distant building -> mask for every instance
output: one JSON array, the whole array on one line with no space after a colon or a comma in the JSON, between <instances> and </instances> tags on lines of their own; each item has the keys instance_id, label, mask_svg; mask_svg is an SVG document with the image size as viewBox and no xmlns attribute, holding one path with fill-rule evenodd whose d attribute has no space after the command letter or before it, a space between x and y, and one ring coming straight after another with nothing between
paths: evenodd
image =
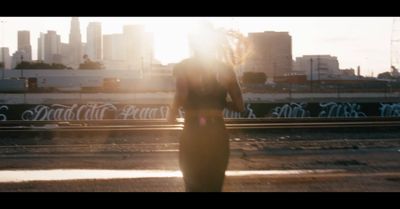
<instances>
[{"instance_id":1,"label":"distant building","mask_svg":"<svg viewBox=\"0 0 400 209\"><path fill-rule=\"evenodd\" d=\"M153 37L151 33L145 33L144 26L140 25L126 25L123 27L124 45L126 54L126 60L129 66L129 68L134 70L139 69L143 71L148 71L151 67L153 56Z\"/></svg>"},{"instance_id":2,"label":"distant building","mask_svg":"<svg viewBox=\"0 0 400 209\"><path fill-rule=\"evenodd\" d=\"M83 57L82 50L83 52L82 45L79 18L77 17L72 17L70 30L69 39L71 62L72 63L68 64L74 68L78 68L80 63L82 63L83 59Z\"/></svg>"},{"instance_id":3,"label":"distant building","mask_svg":"<svg viewBox=\"0 0 400 209\"><path fill-rule=\"evenodd\" d=\"M32 61L32 48L30 42L30 32L28 31L18 31L18 51L24 51L25 53L24 57L24 61Z\"/></svg>"},{"instance_id":4,"label":"distant building","mask_svg":"<svg viewBox=\"0 0 400 209\"><path fill-rule=\"evenodd\" d=\"M37 60L44 61L44 52L45 50L44 47L45 49L44 45L44 41L45 37L44 39L45 34L41 32L39 37L38 40L38 49Z\"/></svg>"},{"instance_id":5,"label":"distant building","mask_svg":"<svg viewBox=\"0 0 400 209\"><path fill-rule=\"evenodd\" d=\"M82 42L81 45L81 51L82 59L81 57L81 62L82 64L84 60L83 59L84 54L86 53L86 49L87 43Z\"/></svg>"},{"instance_id":6,"label":"distant building","mask_svg":"<svg viewBox=\"0 0 400 209\"><path fill-rule=\"evenodd\" d=\"M275 76L281 76L291 72L292 70L292 41L291 37L288 32L280 32L264 31L266 32L253 33L249 33L248 37L250 41L251 47L251 53L245 63L244 67L244 71L260 72L264 72L266 74L268 79L269 79Z\"/></svg>"},{"instance_id":7,"label":"distant building","mask_svg":"<svg viewBox=\"0 0 400 209\"><path fill-rule=\"evenodd\" d=\"M123 34L111 34L109 35L104 35L103 38L103 59L104 65L106 69L115 69L126 70L129 68L129 64L126 60L126 51L124 39L125 38Z\"/></svg>"},{"instance_id":8,"label":"distant building","mask_svg":"<svg viewBox=\"0 0 400 209\"><path fill-rule=\"evenodd\" d=\"M143 64L148 67L149 66L150 66L150 70L152 70L151 66L152 66L154 58L154 37L152 33L146 32L145 35L145 47L144 51Z\"/></svg>"},{"instance_id":9,"label":"distant building","mask_svg":"<svg viewBox=\"0 0 400 209\"><path fill-rule=\"evenodd\" d=\"M105 41L104 47L104 51L107 52L107 58L105 55L104 59L111 60L121 60L125 61L126 59L126 52L125 48L124 35L122 34L114 34L110 35L105 35L104 41Z\"/></svg>"},{"instance_id":10,"label":"distant building","mask_svg":"<svg viewBox=\"0 0 400 209\"><path fill-rule=\"evenodd\" d=\"M87 38L86 49L86 53L91 60L96 61L101 61L102 59L102 32L101 23L97 22L90 22L87 28Z\"/></svg>"},{"instance_id":11,"label":"distant building","mask_svg":"<svg viewBox=\"0 0 400 209\"><path fill-rule=\"evenodd\" d=\"M3 65L4 69L11 69L11 60L9 52L9 48L5 47L1 47L0 50L0 62L4 64Z\"/></svg>"},{"instance_id":12,"label":"distant building","mask_svg":"<svg viewBox=\"0 0 400 209\"><path fill-rule=\"evenodd\" d=\"M23 61L32 61L30 60L26 60L24 59L29 56L28 55L25 51L26 50L18 50L14 53L13 53L12 57L12 61L11 66L13 70L17 65Z\"/></svg>"},{"instance_id":13,"label":"distant building","mask_svg":"<svg viewBox=\"0 0 400 209\"><path fill-rule=\"evenodd\" d=\"M103 59L106 60L112 60L112 50L113 44L112 39L113 35L103 35Z\"/></svg>"},{"instance_id":14,"label":"distant building","mask_svg":"<svg viewBox=\"0 0 400 209\"><path fill-rule=\"evenodd\" d=\"M61 48L60 35L57 35L56 31L49 31L45 34L41 33L41 34L38 40L38 59L50 64L54 62L59 60L54 59L61 55Z\"/></svg>"},{"instance_id":15,"label":"distant building","mask_svg":"<svg viewBox=\"0 0 400 209\"><path fill-rule=\"evenodd\" d=\"M340 70L342 79L353 79L357 78L355 72L355 70L351 68L352 69L342 69Z\"/></svg>"},{"instance_id":16,"label":"distant building","mask_svg":"<svg viewBox=\"0 0 400 209\"><path fill-rule=\"evenodd\" d=\"M153 34L145 32L144 26L140 25L124 25L122 34L115 34L103 35L102 45L103 59L103 63L106 69L116 69L131 70L141 72L148 71L152 69L153 60L154 58L153 41ZM87 49L91 43L90 44L88 38ZM90 55L88 54L91 59Z\"/></svg>"},{"instance_id":17,"label":"distant building","mask_svg":"<svg viewBox=\"0 0 400 209\"><path fill-rule=\"evenodd\" d=\"M71 62L72 57L70 55L71 52L70 45L66 43L61 43L61 53L60 51L61 57L61 63L67 66L69 66L72 61Z\"/></svg>"},{"instance_id":18,"label":"distant building","mask_svg":"<svg viewBox=\"0 0 400 209\"><path fill-rule=\"evenodd\" d=\"M339 67L339 63L337 57L328 55L305 55L301 57L296 57L293 68L293 72L300 74L302 73L306 75L308 80L321 80L334 79L338 79L342 73L340 72Z\"/></svg>"}]
</instances>

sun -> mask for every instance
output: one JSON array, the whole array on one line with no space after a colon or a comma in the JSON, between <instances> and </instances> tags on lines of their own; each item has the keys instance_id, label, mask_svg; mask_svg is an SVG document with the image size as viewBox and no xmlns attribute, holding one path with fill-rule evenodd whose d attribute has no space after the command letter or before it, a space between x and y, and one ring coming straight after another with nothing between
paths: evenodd
<instances>
[{"instance_id":1,"label":"sun","mask_svg":"<svg viewBox=\"0 0 400 209\"><path fill-rule=\"evenodd\" d=\"M174 63L181 61L181 60L190 56L189 38L189 34L200 29L196 26L198 26L200 22L204 22L206 21L213 25L213 21L206 20L203 18L178 18L151 18L143 20L142 24L144 24L146 28L146 31L153 33L154 43L154 57L158 60L163 64ZM208 42L207 38L211 37L204 37L204 43Z\"/></svg>"},{"instance_id":2,"label":"sun","mask_svg":"<svg viewBox=\"0 0 400 209\"><path fill-rule=\"evenodd\" d=\"M192 29L192 25L191 21L175 20L169 20L167 21L149 21L146 25L146 30L153 33L154 41L154 57L158 60L163 64L174 63L178 62L183 59L188 57L190 55L190 51L188 45L188 34Z\"/></svg>"}]
</instances>

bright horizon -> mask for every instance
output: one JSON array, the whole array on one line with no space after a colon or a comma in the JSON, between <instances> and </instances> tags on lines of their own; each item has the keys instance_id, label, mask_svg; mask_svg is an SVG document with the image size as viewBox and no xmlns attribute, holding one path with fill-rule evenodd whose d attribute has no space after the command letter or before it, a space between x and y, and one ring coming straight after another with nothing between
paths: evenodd
<instances>
[{"instance_id":1,"label":"bright horizon","mask_svg":"<svg viewBox=\"0 0 400 209\"><path fill-rule=\"evenodd\" d=\"M389 71L390 63L390 49L393 17L79 17L82 41L86 43L86 28L89 22L102 22L102 34L122 33L123 25L134 24L141 24L145 26L145 31L153 33L155 58L165 64L179 61L189 55L189 50L187 44L187 34L191 29L193 21L207 19L217 27L231 28L238 30L247 36L248 32L279 31L287 31L292 37L292 59L305 55L320 54L327 54L338 57L340 69L355 68L360 65L362 75L371 76L372 72L374 76L380 73ZM55 30L61 37L61 42L68 43L71 17L0 17L1 22L0 47L9 47L11 56L17 49L17 30L29 30L31 37L32 53L33 59L37 59L37 39L40 33L49 30Z\"/></svg>"}]
</instances>

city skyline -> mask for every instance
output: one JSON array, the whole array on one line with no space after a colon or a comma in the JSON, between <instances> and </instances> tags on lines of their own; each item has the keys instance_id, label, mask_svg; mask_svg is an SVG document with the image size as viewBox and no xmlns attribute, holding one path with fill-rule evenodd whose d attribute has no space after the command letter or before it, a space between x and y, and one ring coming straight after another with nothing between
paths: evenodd
<instances>
[{"instance_id":1,"label":"city skyline","mask_svg":"<svg viewBox=\"0 0 400 209\"><path fill-rule=\"evenodd\" d=\"M361 68L361 74L370 76L372 72L376 75L390 70L390 46L393 17L226 17L220 18L165 17L79 17L82 42L86 42L86 28L90 22L101 22L103 35L121 33L124 25L132 25L137 24L144 25L146 32L153 32L154 38L155 58L166 64L178 61L190 55L187 43L187 34L191 29L193 21L207 19L217 27L231 28L236 29L247 35L252 32L275 31L288 32L292 37L293 48L292 53L293 60L304 55L320 55L327 54L338 57L341 69L351 68L356 69L359 64ZM37 60L37 40L41 31L45 33L49 30L55 30L61 37L61 42L68 43L71 17L0 17L1 22L0 47L8 47L11 55L17 50L17 30L27 30L31 32L30 36L32 47L32 59Z\"/></svg>"}]
</instances>

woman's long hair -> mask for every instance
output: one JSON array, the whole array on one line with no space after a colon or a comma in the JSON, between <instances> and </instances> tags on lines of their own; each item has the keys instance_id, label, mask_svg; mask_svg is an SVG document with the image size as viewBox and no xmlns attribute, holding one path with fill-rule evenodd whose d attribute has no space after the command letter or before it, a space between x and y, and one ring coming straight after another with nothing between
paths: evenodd
<instances>
[{"instance_id":1,"label":"woman's long hair","mask_svg":"<svg viewBox=\"0 0 400 209\"><path fill-rule=\"evenodd\" d=\"M246 59L250 53L250 45L247 37L246 37L241 33L239 31L231 30L219 29L220 32L222 37L221 42L219 46L219 50L217 55L220 60L234 67L236 67L242 65L246 60Z\"/></svg>"},{"instance_id":2,"label":"woman's long hair","mask_svg":"<svg viewBox=\"0 0 400 209\"><path fill-rule=\"evenodd\" d=\"M209 23L201 23L201 25L197 28L201 28L195 33L189 34L189 43L190 47L194 53L207 53L212 56L218 60L230 65L235 68L243 64L250 53L250 45L247 37L246 37L240 32L235 30L229 29L220 28L216 29Z\"/></svg>"},{"instance_id":3,"label":"woman's long hair","mask_svg":"<svg viewBox=\"0 0 400 209\"><path fill-rule=\"evenodd\" d=\"M197 89L203 93L212 94L217 94L220 92L216 91L221 84L219 78L220 73L219 69L220 65L216 65L215 60L222 62L232 67L233 70L238 70L240 66L244 63L249 53L249 41L243 34L238 31L229 29L229 30L222 28L214 29L211 24L202 24L196 33L189 34L189 44L192 51L201 63L200 64L207 67L196 69L201 71L193 73L201 80L202 84Z\"/></svg>"}]
</instances>

